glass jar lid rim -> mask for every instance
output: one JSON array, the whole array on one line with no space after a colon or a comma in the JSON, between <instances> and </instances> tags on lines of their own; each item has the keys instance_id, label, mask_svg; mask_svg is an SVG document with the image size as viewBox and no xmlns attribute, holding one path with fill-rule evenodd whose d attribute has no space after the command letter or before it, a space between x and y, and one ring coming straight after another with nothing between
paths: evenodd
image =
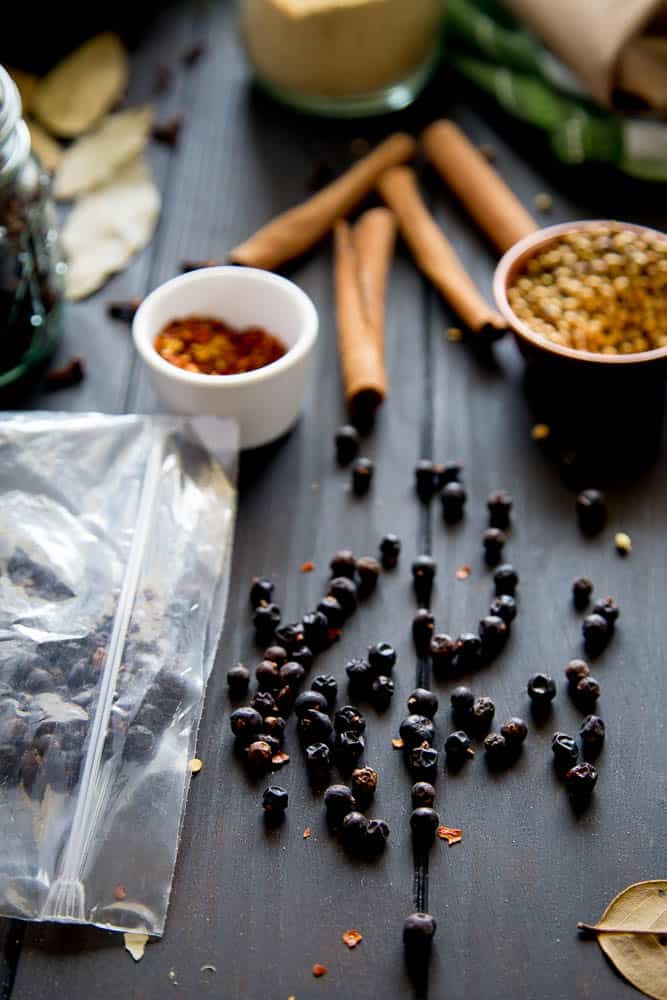
<instances>
[{"instance_id":1,"label":"glass jar lid rim","mask_svg":"<svg viewBox=\"0 0 667 1000\"><path fill-rule=\"evenodd\" d=\"M16 85L4 67L0 64L0 145L4 142L14 129L21 116L22 111L20 96Z\"/></svg>"}]
</instances>

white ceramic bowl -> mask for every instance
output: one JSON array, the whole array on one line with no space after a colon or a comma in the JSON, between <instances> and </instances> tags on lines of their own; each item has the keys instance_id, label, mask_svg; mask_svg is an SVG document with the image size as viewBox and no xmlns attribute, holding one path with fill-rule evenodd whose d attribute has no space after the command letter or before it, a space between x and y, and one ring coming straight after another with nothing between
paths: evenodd
<instances>
[{"instance_id":1,"label":"white ceramic bowl","mask_svg":"<svg viewBox=\"0 0 667 1000\"><path fill-rule=\"evenodd\" d=\"M233 266L222 266L201 269L169 280L150 293L136 312L133 323L134 342L162 401L170 410L190 415L201 414L235 418L239 424L241 448L250 448L268 443L286 432L299 417L303 402L307 372L318 329L317 311L309 297L291 281L263 270ZM271 364L247 373L232 375L210 375L184 371L161 357L153 346L156 336L170 321L189 316L214 317L238 328L260 326L279 337L288 349L285 355Z\"/></svg>"}]
</instances>

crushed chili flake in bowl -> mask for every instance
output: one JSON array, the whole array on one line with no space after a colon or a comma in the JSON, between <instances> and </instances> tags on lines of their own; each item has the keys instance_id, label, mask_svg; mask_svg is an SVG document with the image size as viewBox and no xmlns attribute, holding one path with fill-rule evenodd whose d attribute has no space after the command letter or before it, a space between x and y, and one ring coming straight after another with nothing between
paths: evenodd
<instances>
[{"instance_id":1,"label":"crushed chili flake in bowl","mask_svg":"<svg viewBox=\"0 0 667 1000\"><path fill-rule=\"evenodd\" d=\"M286 347L277 337L260 327L248 327L242 330L237 329L220 320L208 317L193 316L174 320L165 326L155 339L155 349L163 359L184 370L201 374L224 375L236 375L262 368L276 361L285 355Z\"/></svg>"}]
</instances>

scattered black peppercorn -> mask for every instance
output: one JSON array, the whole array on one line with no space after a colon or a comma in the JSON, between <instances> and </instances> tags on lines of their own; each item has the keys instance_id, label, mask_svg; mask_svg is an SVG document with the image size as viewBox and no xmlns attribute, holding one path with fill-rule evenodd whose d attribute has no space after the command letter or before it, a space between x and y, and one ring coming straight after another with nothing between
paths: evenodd
<instances>
[{"instance_id":1,"label":"scattered black peppercorn","mask_svg":"<svg viewBox=\"0 0 667 1000\"><path fill-rule=\"evenodd\" d=\"M366 817L361 813L353 810L347 813L342 821L341 836L341 841L345 849L351 853L356 854L363 853L368 824Z\"/></svg>"},{"instance_id":2,"label":"scattered black peppercorn","mask_svg":"<svg viewBox=\"0 0 667 1000\"><path fill-rule=\"evenodd\" d=\"M305 645L301 645L291 651L291 658L292 662L299 664L307 671L311 668L314 659L314 655L311 649Z\"/></svg>"},{"instance_id":3,"label":"scattered black peppercorn","mask_svg":"<svg viewBox=\"0 0 667 1000\"><path fill-rule=\"evenodd\" d=\"M498 564L502 556L502 552L507 539L507 537L501 529L492 527L486 529L483 533L482 540L485 560L489 566L494 566Z\"/></svg>"},{"instance_id":4,"label":"scattered black peppercorn","mask_svg":"<svg viewBox=\"0 0 667 1000\"><path fill-rule=\"evenodd\" d=\"M595 759L599 754L602 748L605 737L605 725L602 719L595 715L588 715L583 721L579 731L582 745L583 755L586 759Z\"/></svg>"},{"instance_id":5,"label":"scattered black peppercorn","mask_svg":"<svg viewBox=\"0 0 667 1000\"><path fill-rule=\"evenodd\" d=\"M434 729L433 722L425 716L415 715L408 715L401 723L399 729L399 734L406 748L411 748L420 745L424 743L431 744L434 738Z\"/></svg>"},{"instance_id":6,"label":"scattered black peppercorn","mask_svg":"<svg viewBox=\"0 0 667 1000\"><path fill-rule=\"evenodd\" d=\"M450 523L454 523L460 520L463 516L464 508L467 497L466 491L460 482L454 480L447 483L440 494L440 498L442 506L443 516L446 522Z\"/></svg>"},{"instance_id":7,"label":"scattered black peppercorn","mask_svg":"<svg viewBox=\"0 0 667 1000\"><path fill-rule=\"evenodd\" d=\"M572 692L573 697L577 704L582 710L589 711L595 706L600 695L600 684L594 677L588 675L581 678Z\"/></svg>"},{"instance_id":8,"label":"scattered black peppercorn","mask_svg":"<svg viewBox=\"0 0 667 1000\"><path fill-rule=\"evenodd\" d=\"M85 368L83 360L79 358L73 358L68 363L57 369L53 369L47 373L44 379L44 389L48 391L53 391L74 386L80 383L85 378Z\"/></svg>"},{"instance_id":9,"label":"scattered black peppercorn","mask_svg":"<svg viewBox=\"0 0 667 1000\"><path fill-rule=\"evenodd\" d=\"M337 735L335 747L335 755L339 766L342 770L347 772L353 769L363 755L365 748L365 740L362 735L349 732L344 732Z\"/></svg>"},{"instance_id":10,"label":"scattered black peppercorn","mask_svg":"<svg viewBox=\"0 0 667 1000\"><path fill-rule=\"evenodd\" d=\"M341 733L346 732L360 734L364 732L366 727L366 722L361 712L357 708L347 705L338 709L334 715L334 728L337 733Z\"/></svg>"},{"instance_id":11,"label":"scattered black peppercorn","mask_svg":"<svg viewBox=\"0 0 667 1000\"><path fill-rule=\"evenodd\" d=\"M365 496L369 491L372 481L374 470L374 466L372 462L369 458L358 458L352 469L352 486L354 494L359 497Z\"/></svg>"},{"instance_id":12,"label":"scattered black peppercorn","mask_svg":"<svg viewBox=\"0 0 667 1000\"><path fill-rule=\"evenodd\" d=\"M258 605L253 614L253 624L258 641L265 643L271 640L275 630L279 625L281 618L281 613L279 608L273 603Z\"/></svg>"},{"instance_id":13,"label":"scattered black peppercorn","mask_svg":"<svg viewBox=\"0 0 667 1000\"><path fill-rule=\"evenodd\" d=\"M248 768L253 774L258 776L266 774L270 769L273 755L271 747L266 741L257 740L249 744L246 751L246 761Z\"/></svg>"},{"instance_id":14,"label":"scattered black peppercorn","mask_svg":"<svg viewBox=\"0 0 667 1000\"><path fill-rule=\"evenodd\" d=\"M492 700L487 697L483 696L478 698L474 701L470 715L470 725L475 735L481 736L488 732L495 713L495 706Z\"/></svg>"},{"instance_id":15,"label":"scattered black peppercorn","mask_svg":"<svg viewBox=\"0 0 667 1000\"><path fill-rule=\"evenodd\" d=\"M512 507L512 496L505 490L491 492L487 501L487 506L489 513L489 522L491 527L503 530L508 528L510 521L510 514Z\"/></svg>"},{"instance_id":16,"label":"scattered black peppercorn","mask_svg":"<svg viewBox=\"0 0 667 1000\"><path fill-rule=\"evenodd\" d=\"M556 694L556 685L554 680L550 676L538 673L530 677L527 686L527 691L530 699L534 706L539 709L545 709L550 705Z\"/></svg>"},{"instance_id":17,"label":"scattered black peppercorn","mask_svg":"<svg viewBox=\"0 0 667 1000\"><path fill-rule=\"evenodd\" d=\"M435 623L434 617L430 611L426 608L422 608L417 610L413 619L412 628L412 634L415 647L417 652L421 656L429 655L431 640L434 633Z\"/></svg>"},{"instance_id":18,"label":"scattered black peppercorn","mask_svg":"<svg viewBox=\"0 0 667 1000\"><path fill-rule=\"evenodd\" d=\"M426 807L432 807L434 803L436 795L435 788L431 783L424 781L419 781L413 785L411 793L413 808Z\"/></svg>"},{"instance_id":19,"label":"scattered black peppercorn","mask_svg":"<svg viewBox=\"0 0 667 1000\"><path fill-rule=\"evenodd\" d=\"M604 526L607 514L606 504L604 495L601 491L594 489L585 489L576 498L576 510L580 528L584 533L591 536L599 533Z\"/></svg>"},{"instance_id":20,"label":"scattered black peppercorn","mask_svg":"<svg viewBox=\"0 0 667 1000\"><path fill-rule=\"evenodd\" d=\"M478 634L472 633L463 633L457 637L456 644L456 663L457 669L466 671L476 669L480 663L480 656L482 649L482 641Z\"/></svg>"},{"instance_id":21,"label":"scattered black peppercorn","mask_svg":"<svg viewBox=\"0 0 667 1000\"><path fill-rule=\"evenodd\" d=\"M358 606L358 597L356 584L350 579L344 576L331 579L329 586L329 595L335 598L338 602L346 619L350 617L356 610Z\"/></svg>"},{"instance_id":22,"label":"scattered black peppercorn","mask_svg":"<svg viewBox=\"0 0 667 1000\"><path fill-rule=\"evenodd\" d=\"M289 797L287 791L279 786L273 785L266 788L263 794L262 801L262 806L266 813L276 817L283 817L288 805Z\"/></svg>"},{"instance_id":23,"label":"scattered black peppercorn","mask_svg":"<svg viewBox=\"0 0 667 1000\"><path fill-rule=\"evenodd\" d=\"M323 742L319 742L306 746L304 751L305 761L311 780L319 781L327 776L331 769L332 763L332 759L331 750L328 744Z\"/></svg>"},{"instance_id":24,"label":"scattered black peppercorn","mask_svg":"<svg viewBox=\"0 0 667 1000\"><path fill-rule=\"evenodd\" d=\"M458 686L452 692L450 698L452 713L456 721L464 722L469 719L475 700L474 695L470 688L463 686Z\"/></svg>"},{"instance_id":25,"label":"scattered black peppercorn","mask_svg":"<svg viewBox=\"0 0 667 1000\"><path fill-rule=\"evenodd\" d=\"M271 661L281 667L286 663L288 658L286 650L282 646L272 645L265 649L262 659Z\"/></svg>"},{"instance_id":26,"label":"scattered black peppercorn","mask_svg":"<svg viewBox=\"0 0 667 1000\"><path fill-rule=\"evenodd\" d=\"M609 624L605 618L598 614L589 614L583 619L582 626L582 632L585 649L590 655L594 656L603 651L609 641L611 630Z\"/></svg>"},{"instance_id":27,"label":"scattered black peppercorn","mask_svg":"<svg viewBox=\"0 0 667 1000\"><path fill-rule=\"evenodd\" d=\"M375 590L381 570L381 565L377 560L369 556L360 557L356 562L356 570L358 578L358 593L361 598L367 597Z\"/></svg>"},{"instance_id":28,"label":"scattered black peppercorn","mask_svg":"<svg viewBox=\"0 0 667 1000\"><path fill-rule=\"evenodd\" d=\"M295 623L288 623L275 628L275 637L279 645L286 650L288 655L291 655L293 651L304 643L305 638L303 625L300 621Z\"/></svg>"},{"instance_id":29,"label":"scattered black peppercorn","mask_svg":"<svg viewBox=\"0 0 667 1000\"><path fill-rule=\"evenodd\" d=\"M438 477L438 483L443 489L448 483L460 482L463 471L463 467L461 463L457 461L449 461L441 465L435 467L436 473Z\"/></svg>"},{"instance_id":30,"label":"scattered black peppercorn","mask_svg":"<svg viewBox=\"0 0 667 1000\"><path fill-rule=\"evenodd\" d=\"M528 732L526 723L521 719L516 717L512 717L500 727L500 733L504 738L508 747L511 749L519 748L525 740Z\"/></svg>"},{"instance_id":31,"label":"scattered black peppercorn","mask_svg":"<svg viewBox=\"0 0 667 1000\"><path fill-rule=\"evenodd\" d=\"M457 765L475 755L472 747L470 739L466 732L460 730L449 734L445 741L444 748L448 763L453 763Z\"/></svg>"},{"instance_id":32,"label":"scattered black peppercorn","mask_svg":"<svg viewBox=\"0 0 667 1000\"><path fill-rule=\"evenodd\" d=\"M403 935L404 946L409 957L423 959L428 955L437 925L436 920L428 913L418 912L410 915L404 922Z\"/></svg>"},{"instance_id":33,"label":"scattered black peppercorn","mask_svg":"<svg viewBox=\"0 0 667 1000\"><path fill-rule=\"evenodd\" d=\"M283 717L287 717L289 715L293 708L296 696L296 689L287 684L285 684L278 692L276 695L276 702L280 712Z\"/></svg>"},{"instance_id":34,"label":"scattered black peppercorn","mask_svg":"<svg viewBox=\"0 0 667 1000\"><path fill-rule=\"evenodd\" d=\"M508 747L505 739L503 735L498 733L490 733L484 740L484 744L485 758L488 765L491 769L501 769L507 765L509 758Z\"/></svg>"},{"instance_id":35,"label":"scattered black peppercorn","mask_svg":"<svg viewBox=\"0 0 667 1000\"><path fill-rule=\"evenodd\" d=\"M371 767L366 766L355 769L352 773L351 778L351 788L356 801L362 808L366 808L372 800L376 792L378 781L378 773Z\"/></svg>"},{"instance_id":36,"label":"scattered black peppercorn","mask_svg":"<svg viewBox=\"0 0 667 1000\"><path fill-rule=\"evenodd\" d=\"M439 754L436 749L427 745L410 748L407 757L407 766L412 774L423 778L433 780L437 774Z\"/></svg>"},{"instance_id":37,"label":"scattered black peppercorn","mask_svg":"<svg viewBox=\"0 0 667 1000\"><path fill-rule=\"evenodd\" d=\"M319 675L313 679L311 686L312 690L323 695L326 700L329 712L331 711L335 703L338 691L338 685L336 679L331 675Z\"/></svg>"},{"instance_id":38,"label":"scattered black peppercorn","mask_svg":"<svg viewBox=\"0 0 667 1000\"><path fill-rule=\"evenodd\" d=\"M433 844L437 828L440 824L440 819L438 814L432 807L419 807L412 811L410 818L410 824L415 845L419 848L428 848Z\"/></svg>"},{"instance_id":39,"label":"scattered black peppercorn","mask_svg":"<svg viewBox=\"0 0 667 1000\"><path fill-rule=\"evenodd\" d=\"M517 611L516 599L508 594L501 594L493 600L489 608L490 614L499 617L505 622L509 627L516 617Z\"/></svg>"},{"instance_id":40,"label":"scattered black peppercorn","mask_svg":"<svg viewBox=\"0 0 667 1000\"><path fill-rule=\"evenodd\" d=\"M416 597L420 605L426 607L430 605L434 578L435 578L437 567L435 560L430 555L421 555L413 562L412 567L413 584Z\"/></svg>"},{"instance_id":41,"label":"scattered black peppercorn","mask_svg":"<svg viewBox=\"0 0 667 1000\"><path fill-rule=\"evenodd\" d=\"M371 681L370 698L377 710L385 710L389 705L394 694L395 686L392 678L384 675L379 675Z\"/></svg>"},{"instance_id":42,"label":"scattered black peppercorn","mask_svg":"<svg viewBox=\"0 0 667 1000\"><path fill-rule=\"evenodd\" d=\"M134 318L136 312L141 304L142 300L138 297L123 301L111 302L107 304L107 315L113 319L130 324Z\"/></svg>"},{"instance_id":43,"label":"scattered black peppercorn","mask_svg":"<svg viewBox=\"0 0 667 1000\"><path fill-rule=\"evenodd\" d=\"M255 610L261 603L270 604L272 600L274 589L274 584L268 578L253 577L250 590L250 599L251 607Z\"/></svg>"},{"instance_id":44,"label":"scattered black peppercorn","mask_svg":"<svg viewBox=\"0 0 667 1000\"><path fill-rule=\"evenodd\" d=\"M230 717L230 723L233 734L239 739L244 742L249 742L259 733L263 724L262 716L255 709L248 707L242 707L234 711Z\"/></svg>"},{"instance_id":45,"label":"scattered black peppercorn","mask_svg":"<svg viewBox=\"0 0 667 1000\"><path fill-rule=\"evenodd\" d=\"M331 575L333 578L340 577L346 577L354 581L356 568L356 559L353 553L349 550L340 550L334 554L330 562Z\"/></svg>"},{"instance_id":46,"label":"scattered black peppercorn","mask_svg":"<svg viewBox=\"0 0 667 1000\"><path fill-rule=\"evenodd\" d=\"M484 657L491 658L497 655L502 649L506 641L508 634L508 626L502 618L492 615L488 615L480 620L479 627L479 632L482 645L482 653Z\"/></svg>"},{"instance_id":47,"label":"scattered black peppercorn","mask_svg":"<svg viewBox=\"0 0 667 1000\"><path fill-rule=\"evenodd\" d=\"M328 643L328 636L329 626L328 619L320 610L305 614L302 621L304 633L304 638L307 645L314 653L318 653L325 649Z\"/></svg>"},{"instance_id":48,"label":"scattered black peppercorn","mask_svg":"<svg viewBox=\"0 0 667 1000\"><path fill-rule=\"evenodd\" d=\"M556 732L552 739L551 747L554 757L554 764L557 770L563 773L568 770L577 763L579 752L575 739L564 733Z\"/></svg>"},{"instance_id":49,"label":"scattered black peppercorn","mask_svg":"<svg viewBox=\"0 0 667 1000\"><path fill-rule=\"evenodd\" d=\"M387 534L382 539L379 547L382 565L385 570L390 570L396 567L400 555L401 547L401 543L398 537L393 534Z\"/></svg>"},{"instance_id":50,"label":"scattered black peppercorn","mask_svg":"<svg viewBox=\"0 0 667 1000\"><path fill-rule=\"evenodd\" d=\"M312 709L318 712L325 713L328 711L328 703L326 698L323 693L313 690L301 692L294 702L294 710L297 718L301 718L308 711Z\"/></svg>"},{"instance_id":51,"label":"scattered black peppercorn","mask_svg":"<svg viewBox=\"0 0 667 1000\"><path fill-rule=\"evenodd\" d=\"M152 138L172 148L177 145L184 119L183 114L176 114L170 119L164 122L154 124L151 131Z\"/></svg>"},{"instance_id":52,"label":"scattered black peppercorn","mask_svg":"<svg viewBox=\"0 0 667 1000\"><path fill-rule=\"evenodd\" d=\"M365 855L372 858L379 856L385 848L390 832L388 825L384 820L376 819L370 819L367 825L363 846L363 850Z\"/></svg>"},{"instance_id":53,"label":"scattered black peppercorn","mask_svg":"<svg viewBox=\"0 0 667 1000\"><path fill-rule=\"evenodd\" d=\"M279 668L279 676L280 680L279 689L282 689L285 685L293 691L297 691L305 679L306 671L302 665L293 661L288 661Z\"/></svg>"},{"instance_id":54,"label":"scattered black peppercorn","mask_svg":"<svg viewBox=\"0 0 667 1000\"><path fill-rule=\"evenodd\" d=\"M393 646L385 641L369 646L367 660L374 674L387 676L392 672L396 662L397 657L396 652Z\"/></svg>"},{"instance_id":55,"label":"scattered black peppercorn","mask_svg":"<svg viewBox=\"0 0 667 1000\"><path fill-rule=\"evenodd\" d=\"M588 606L593 590L593 583L587 578L582 577L574 580L572 587L572 593L574 606L578 610L583 610Z\"/></svg>"},{"instance_id":56,"label":"scattered black peppercorn","mask_svg":"<svg viewBox=\"0 0 667 1000\"><path fill-rule=\"evenodd\" d=\"M279 710L273 695L270 691L260 690L255 693L251 700L251 707L257 711L263 717L270 715L275 715L279 714Z\"/></svg>"},{"instance_id":57,"label":"scattered black peppercorn","mask_svg":"<svg viewBox=\"0 0 667 1000\"><path fill-rule=\"evenodd\" d=\"M572 659L567 665L565 669L565 675L571 689L575 689L580 680L590 674L590 669L587 663L580 659Z\"/></svg>"},{"instance_id":58,"label":"scattered black peppercorn","mask_svg":"<svg viewBox=\"0 0 667 1000\"><path fill-rule=\"evenodd\" d=\"M349 660L345 667L351 693L356 696L366 696L370 691L371 685L374 678L374 674L367 660L360 658Z\"/></svg>"},{"instance_id":59,"label":"scattered black peppercorn","mask_svg":"<svg viewBox=\"0 0 667 1000\"><path fill-rule=\"evenodd\" d=\"M407 702L408 711L412 714L421 715L433 719L437 711L438 705L438 697L431 691L424 688L417 688L409 696Z\"/></svg>"},{"instance_id":60,"label":"scattered black peppercorn","mask_svg":"<svg viewBox=\"0 0 667 1000\"><path fill-rule=\"evenodd\" d=\"M604 618L609 626L610 632L613 631L615 625L620 615L620 611L613 597L607 597L604 601L600 601L595 603L592 609L592 614L597 614Z\"/></svg>"},{"instance_id":61,"label":"scattered black peppercorn","mask_svg":"<svg viewBox=\"0 0 667 1000\"><path fill-rule=\"evenodd\" d=\"M351 425L343 425L337 431L335 437L335 443L336 457L337 461L340 466L347 466L358 456L360 447L360 437L356 428Z\"/></svg>"},{"instance_id":62,"label":"scattered black peppercorn","mask_svg":"<svg viewBox=\"0 0 667 1000\"><path fill-rule=\"evenodd\" d=\"M519 580L518 574L511 564L503 564L494 571L494 577L495 593L497 597L506 594L513 597Z\"/></svg>"},{"instance_id":63,"label":"scattered black peppercorn","mask_svg":"<svg viewBox=\"0 0 667 1000\"><path fill-rule=\"evenodd\" d=\"M318 605L317 612L323 614L328 623L328 634L333 630L341 629L344 623L344 616L343 611L338 601L333 596L327 596L322 599Z\"/></svg>"},{"instance_id":64,"label":"scattered black peppercorn","mask_svg":"<svg viewBox=\"0 0 667 1000\"><path fill-rule=\"evenodd\" d=\"M415 467L415 486L418 497L424 503L430 502L438 486L438 483L433 463L430 459L421 459Z\"/></svg>"},{"instance_id":65,"label":"scattered black peppercorn","mask_svg":"<svg viewBox=\"0 0 667 1000\"><path fill-rule=\"evenodd\" d=\"M336 784L327 788L324 794L324 803L327 817L332 824L339 824L347 814L354 810L356 804L355 799L351 790L348 786L341 784Z\"/></svg>"},{"instance_id":66,"label":"scattered black peppercorn","mask_svg":"<svg viewBox=\"0 0 667 1000\"><path fill-rule=\"evenodd\" d=\"M269 660L262 660L255 669L255 677L259 691L278 691L282 685L280 669L277 664Z\"/></svg>"},{"instance_id":67,"label":"scattered black peppercorn","mask_svg":"<svg viewBox=\"0 0 667 1000\"><path fill-rule=\"evenodd\" d=\"M457 651L456 641L450 636L444 633L440 633L432 636L429 649L432 665L435 672L440 675L444 674L451 669L454 664Z\"/></svg>"},{"instance_id":68,"label":"scattered black peppercorn","mask_svg":"<svg viewBox=\"0 0 667 1000\"><path fill-rule=\"evenodd\" d=\"M565 777L565 782L568 792L575 803L584 803L589 799L599 776L597 770L591 763L585 762L576 765L566 772Z\"/></svg>"},{"instance_id":69,"label":"scattered black peppercorn","mask_svg":"<svg viewBox=\"0 0 667 1000\"><path fill-rule=\"evenodd\" d=\"M298 717L297 726L297 733L304 746L316 743L325 743L332 746L334 740L334 732L333 725L328 715L321 711L311 708Z\"/></svg>"}]
</instances>

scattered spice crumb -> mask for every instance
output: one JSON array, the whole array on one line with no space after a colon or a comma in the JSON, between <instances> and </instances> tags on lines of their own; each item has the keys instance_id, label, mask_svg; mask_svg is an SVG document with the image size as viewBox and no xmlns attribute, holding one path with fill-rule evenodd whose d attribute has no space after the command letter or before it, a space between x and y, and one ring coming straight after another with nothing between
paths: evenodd
<instances>
[{"instance_id":1,"label":"scattered spice crumb","mask_svg":"<svg viewBox=\"0 0 667 1000\"><path fill-rule=\"evenodd\" d=\"M328 972L327 967L321 964L317 963L312 967L312 973L314 977L319 978L323 976Z\"/></svg>"},{"instance_id":2,"label":"scattered spice crumb","mask_svg":"<svg viewBox=\"0 0 667 1000\"><path fill-rule=\"evenodd\" d=\"M137 310L140 305L142 300L137 297L122 301L110 302L107 306L107 313L110 318L124 322L128 324L131 323Z\"/></svg>"},{"instance_id":3,"label":"scattered spice crumb","mask_svg":"<svg viewBox=\"0 0 667 1000\"><path fill-rule=\"evenodd\" d=\"M629 554L632 550L632 542L630 536L624 532L617 532L614 537L614 543L618 552L624 555Z\"/></svg>"},{"instance_id":4,"label":"scattered spice crumb","mask_svg":"<svg viewBox=\"0 0 667 1000\"><path fill-rule=\"evenodd\" d=\"M172 148L176 146L184 120L184 116L180 113L175 115L170 119L164 122L155 124L151 131L152 138Z\"/></svg>"},{"instance_id":5,"label":"scattered spice crumb","mask_svg":"<svg viewBox=\"0 0 667 1000\"><path fill-rule=\"evenodd\" d=\"M80 383L85 378L85 368L82 360L78 358L73 358L65 365L60 368L49 371L45 377L45 388L48 390L57 390L74 386Z\"/></svg>"},{"instance_id":6,"label":"scattered spice crumb","mask_svg":"<svg viewBox=\"0 0 667 1000\"><path fill-rule=\"evenodd\" d=\"M542 441L549 437L551 431L549 425L542 423L536 423L531 430L531 437L536 441Z\"/></svg>"},{"instance_id":7,"label":"scattered spice crumb","mask_svg":"<svg viewBox=\"0 0 667 1000\"><path fill-rule=\"evenodd\" d=\"M437 829L436 833L439 838L447 841L450 847L462 841L462 832L460 829L450 828L444 825L440 825Z\"/></svg>"},{"instance_id":8,"label":"scattered spice crumb","mask_svg":"<svg viewBox=\"0 0 667 1000\"><path fill-rule=\"evenodd\" d=\"M273 756L271 762L274 767L281 767L285 765L289 762L290 758L289 754L283 751L280 751Z\"/></svg>"},{"instance_id":9,"label":"scattered spice crumb","mask_svg":"<svg viewBox=\"0 0 667 1000\"><path fill-rule=\"evenodd\" d=\"M311 837L312 831L310 827L306 827L303 832L303 839L308 839Z\"/></svg>"},{"instance_id":10,"label":"scattered spice crumb","mask_svg":"<svg viewBox=\"0 0 667 1000\"><path fill-rule=\"evenodd\" d=\"M495 147L490 144L481 144L478 148L481 155L485 157L486 160L490 162L494 162L496 158L497 153Z\"/></svg>"},{"instance_id":11,"label":"scattered spice crumb","mask_svg":"<svg viewBox=\"0 0 667 1000\"><path fill-rule=\"evenodd\" d=\"M342 934L342 939L345 945L351 950L357 947L357 946L363 939L361 934L356 929L350 929Z\"/></svg>"},{"instance_id":12,"label":"scattered spice crumb","mask_svg":"<svg viewBox=\"0 0 667 1000\"><path fill-rule=\"evenodd\" d=\"M125 899L127 894L125 887L121 884L118 884L114 890L114 897L117 901L121 901Z\"/></svg>"},{"instance_id":13,"label":"scattered spice crumb","mask_svg":"<svg viewBox=\"0 0 667 1000\"><path fill-rule=\"evenodd\" d=\"M400 738L393 738L391 742L394 749L402 749L404 746L404 741Z\"/></svg>"},{"instance_id":14,"label":"scattered spice crumb","mask_svg":"<svg viewBox=\"0 0 667 1000\"><path fill-rule=\"evenodd\" d=\"M206 45L204 41L200 40L184 50L181 56L181 62L188 66L192 66L203 56L206 51Z\"/></svg>"},{"instance_id":15,"label":"scattered spice crumb","mask_svg":"<svg viewBox=\"0 0 667 1000\"><path fill-rule=\"evenodd\" d=\"M471 574L471 567L467 564L462 564L456 571L456 579L462 581L467 579Z\"/></svg>"},{"instance_id":16,"label":"scattered spice crumb","mask_svg":"<svg viewBox=\"0 0 667 1000\"><path fill-rule=\"evenodd\" d=\"M189 761L188 766L191 773L195 774L200 772L203 767L203 761L198 758L194 758Z\"/></svg>"},{"instance_id":17,"label":"scattered spice crumb","mask_svg":"<svg viewBox=\"0 0 667 1000\"><path fill-rule=\"evenodd\" d=\"M456 343L462 341L463 337L462 330L459 328L451 327L446 330L446 337L449 342Z\"/></svg>"},{"instance_id":18,"label":"scattered spice crumb","mask_svg":"<svg viewBox=\"0 0 667 1000\"><path fill-rule=\"evenodd\" d=\"M208 258L210 259L194 260L182 260L180 267L181 273L187 273L204 268L218 266L222 265L223 261L219 258Z\"/></svg>"},{"instance_id":19,"label":"scattered spice crumb","mask_svg":"<svg viewBox=\"0 0 667 1000\"><path fill-rule=\"evenodd\" d=\"M316 567L314 562L311 561L307 561L301 564L301 572L305 574L305 573L309 573L314 571Z\"/></svg>"},{"instance_id":20,"label":"scattered spice crumb","mask_svg":"<svg viewBox=\"0 0 667 1000\"><path fill-rule=\"evenodd\" d=\"M149 939L147 934L134 932L126 932L124 935L124 946L136 963L143 958L145 951L145 947Z\"/></svg>"},{"instance_id":21,"label":"scattered spice crumb","mask_svg":"<svg viewBox=\"0 0 667 1000\"><path fill-rule=\"evenodd\" d=\"M546 192L540 192L534 196L534 204L538 211L544 212L548 212L552 209L553 201L551 195Z\"/></svg>"}]
</instances>

